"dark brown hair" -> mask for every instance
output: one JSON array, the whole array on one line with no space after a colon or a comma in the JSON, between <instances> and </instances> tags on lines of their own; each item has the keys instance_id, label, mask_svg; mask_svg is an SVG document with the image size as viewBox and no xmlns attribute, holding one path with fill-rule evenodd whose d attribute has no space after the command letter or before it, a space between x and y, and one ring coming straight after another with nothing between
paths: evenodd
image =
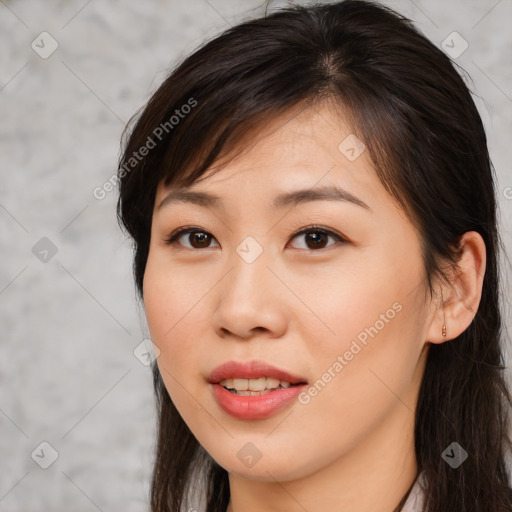
<instances>
[{"instance_id":1,"label":"dark brown hair","mask_svg":"<svg viewBox=\"0 0 512 512\"><path fill-rule=\"evenodd\" d=\"M327 100L343 109L370 155L379 179L408 215L418 231L422 244L426 283L432 299L434 275L449 281L439 262L448 260L456 268L459 238L467 231L478 231L486 245L486 267L480 305L470 326L458 338L430 347L415 417L415 448L418 467L426 482L424 512L503 512L512 510L512 501L508 493L509 476L504 456L510 452L509 419L512 400L504 378L498 249L502 246L497 229L494 177L482 121L460 69L413 26L411 21L386 7L367 1L346 0L338 3L309 6L292 6L232 27L202 46L173 69L142 111L130 122L118 171L120 190L117 217L134 241L134 277L139 296L143 299L143 278L148 255L153 207L158 184L188 186L197 181L223 155L232 155L244 135L264 122L290 111L292 107L314 108ZM196 471L204 471L207 512L225 512L230 496L227 472L206 453L177 412L154 362L153 373L158 412L158 434L151 490L151 512L178 512L184 505ZM468 460L453 470L440 455L455 440L468 452Z\"/></svg>"}]
</instances>

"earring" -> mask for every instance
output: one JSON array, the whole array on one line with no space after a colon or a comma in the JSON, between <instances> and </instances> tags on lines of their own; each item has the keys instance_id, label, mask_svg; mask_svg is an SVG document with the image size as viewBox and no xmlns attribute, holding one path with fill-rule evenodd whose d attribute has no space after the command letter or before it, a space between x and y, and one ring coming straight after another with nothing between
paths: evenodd
<instances>
[{"instance_id":1,"label":"earring","mask_svg":"<svg viewBox=\"0 0 512 512\"><path fill-rule=\"evenodd\" d=\"M442 332L442 336L445 337L447 336L447 331L445 315L444 308L444 303L442 295L442 291L441 289L441 294L443 305L443 321Z\"/></svg>"}]
</instances>

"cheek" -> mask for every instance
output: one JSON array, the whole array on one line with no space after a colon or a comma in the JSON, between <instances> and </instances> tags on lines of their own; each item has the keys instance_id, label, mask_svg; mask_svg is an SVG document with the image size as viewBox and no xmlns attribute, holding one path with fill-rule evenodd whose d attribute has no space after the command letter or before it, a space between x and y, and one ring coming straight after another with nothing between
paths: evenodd
<instances>
[{"instance_id":1,"label":"cheek","mask_svg":"<svg viewBox=\"0 0 512 512\"><path fill-rule=\"evenodd\" d=\"M304 339L317 339L319 344L332 353L342 353L350 348L352 339L359 338L362 343L370 336L366 329L371 328L376 322L379 331L385 329L397 314L396 309L400 305L393 307L399 294L395 283L394 287L381 286L385 279L380 270L370 263L361 260L355 265L349 266L350 272L341 267L330 273L328 277L324 276L317 280L313 289L311 276L298 278L297 283L302 283L301 287L294 287L300 297L304 297L309 309L313 314L310 327L302 323L304 328L310 329L310 333ZM318 359L318 354L314 354L313 360Z\"/></svg>"},{"instance_id":2,"label":"cheek","mask_svg":"<svg viewBox=\"0 0 512 512\"><path fill-rule=\"evenodd\" d=\"M315 329L311 326L303 335L305 339L316 340L307 345L309 360L314 362L315 385L310 388L310 396L305 396L304 401L316 402L320 409L328 408L335 413L345 428L350 430L351 412L360 415L358 425L368 424L379 408L379 403L386 404L397 401L394 393L399 395L411 383L423 343L422 334L425 309L421 285L411 292L411 283L420 276L421 265L407 266L403 265L400 272L387 265L367 265L368 270L333 279L337 283L343 282L343 287L334 286L320 294L317 302L310 302L311 308L329 329Z\"/></svg>"},{"instance_id":3,"label":"cheek","mask_svg":"<svg viewBox=\"0 0 512 512\"><path fill-rule=\"evenodd\" d=\"M206 276L181 270L177 264L170 265L165 252L156 251L149 255L144 276L144 307L151 338L160 351L157 361L158 366L168 392L179 411L187 416L196 409L196 403L190 396L197 396L202 392L205 384L202 363L205 359L205 352L209 349L205 346L208 329L208 321L211 316L205 312L208 296L207 291L213 286L211 274Z\"/></svg>"},{"instance_id":4,"label":"cheek","mask_svg":"<svg viewBox=\"0 0 512 512\"><path fill-rule=\"evenodd\" d=\"M170 264L163 251L156 250L150 252L146 266L143 283L145 311L151 333L155 337L154 342L158 340L165 345L175 337L176 333L180 331L190 316L194 316L194 306L204 292L192 283L189 276L174 265Z\"/></svg>"},{"instance_id":5,"label":"cheek","mask_svg":"<svg viewBox=\"0 0 512 512\"><path fill-rule=\"evenodd\" d=\"M170 271L167 265L160 263L157 258L149 256L144 277L144 308L152 341L160 350L160 354L157 360L166 384L171 375L176 375L179 369L183 374L183 364L187 362L186 354L192 355L194 347L194 337L192 320L193 314L193 306L198 297L193 297L189 289L180 282L179 274L174 271ZM171 378L169 384L172 389L174 385Z\"/></svg>"},{"instance_id":6,"label":"cheek","mask_svg":"<svg viewBox=\"0 0 512 512\"><path fill-rule=\"evenodd\" d=\"M404 407L414 410L413 398L410 393L420 351L420 344L415 342L418 336L418 328L409 315L414 307L409 303L401 304L402 310L398 307L388 312L387 323L374 314L388 311L385 307L359 313L359 318L350 318L350 325L338 323L340 334L336 343L323 344L322 350L316 350L314 379L300 401L294 421L306 426L305 432L296 434L307 437L314 432L322 431L329 443L318 442L323 448L319 450L327 460L332 452L341 453L349 450L381 425L393 409ZM395 426L403 429L404 424Z\"/></svg>"}]
</instances>

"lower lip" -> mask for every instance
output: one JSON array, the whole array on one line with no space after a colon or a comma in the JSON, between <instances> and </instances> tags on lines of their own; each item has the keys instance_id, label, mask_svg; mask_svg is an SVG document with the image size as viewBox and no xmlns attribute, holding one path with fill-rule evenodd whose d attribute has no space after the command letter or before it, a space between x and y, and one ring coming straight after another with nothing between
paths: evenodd
<instances>
[{"instance_id":1,"label":"lower lip","mask_svg":"<svg viewBox=\"0 0 512 512\"><path fill-rule=\"evenodd\" d=\"M267 418L280 411L296 399L301 392L307 385L305 384L292 386L288 388L278 389L261 395L249 396L236 395L228 391L222 386L218 384L209 384L215 399L220 407L227 413L239 419L260 419Z\"/></svg>"}]
</instances>

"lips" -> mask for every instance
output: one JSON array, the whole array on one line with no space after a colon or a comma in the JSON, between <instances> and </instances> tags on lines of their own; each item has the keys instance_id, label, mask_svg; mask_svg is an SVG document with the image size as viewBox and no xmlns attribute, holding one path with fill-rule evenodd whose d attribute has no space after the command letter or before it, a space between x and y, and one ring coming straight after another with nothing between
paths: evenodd
<instances>
[{"instance_id":1,"label":"lips","mask_svg":"<svg viewBox=\"0 0 512 512\"><path fill-rule=\"evenodd\" d=\"M221 409L226 413L240 420L254 420L268 418L290 406L307 385L306 379L260 361L239 362L229 361L215 368L208 377L209 387L213 397ZM223 387L220 383L228 384L232 383L233 379L237 379L235 386L244 387L242 380L247 379L252 385L252 379L259 379L263 377L280 380L280 384L278 388L257 392L234 392ZM281 383L289 383L288 387L283 387Z\"/></svg>"},{"instance_id":2,"label":"lips","mask_svg":"<svg viewBox=\"0 0 512 512\"><path fill-rule=\"evenodd\" d=\"M225 379L256 379L261 377L274 378L283 381L288 382L293 385L300 384L307 384L307 379L290 373L284 370L260 361L254 360L245 362L229 361L218 366L211 372L207 380L212 384L216 384Z\"/></svg>"}]
</instances>

